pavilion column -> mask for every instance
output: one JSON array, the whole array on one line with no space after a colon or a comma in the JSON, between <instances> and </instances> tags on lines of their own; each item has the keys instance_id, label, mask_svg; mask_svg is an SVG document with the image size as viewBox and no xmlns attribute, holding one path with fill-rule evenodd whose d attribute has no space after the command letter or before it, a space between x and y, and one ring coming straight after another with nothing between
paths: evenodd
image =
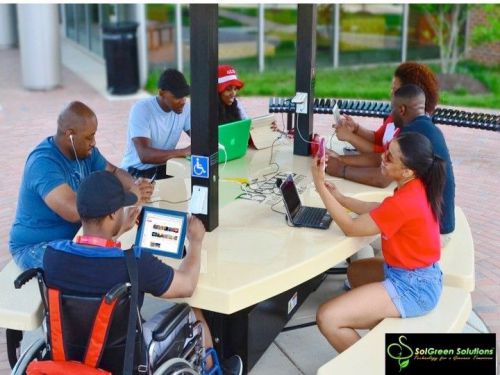
<instances>
[{"instance_id":1,"label":"pavilion column","mask_svg":"<svg viewBox=\"0 0 500 375\"><path fill-rule=\"evenodd\" d=\"M18 4L17 10L21 63L22 81L24 88L32 90L50 90L61 84L61 59L58 14L58 5L54 4Z\"/></svg>"}]
</instances>

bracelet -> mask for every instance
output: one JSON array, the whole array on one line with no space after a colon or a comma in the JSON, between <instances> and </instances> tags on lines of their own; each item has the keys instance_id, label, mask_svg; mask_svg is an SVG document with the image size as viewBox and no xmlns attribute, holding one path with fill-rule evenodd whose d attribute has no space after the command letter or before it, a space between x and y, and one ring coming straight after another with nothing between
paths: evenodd
<instances>
[{"instance_id":1,"label":"bracelet","mask_svg":"<svg viewBox=\"0 0 500 375\"><path fill-rule=\"evenodd\" d=\"M342 174L342 178L346 179L345 178L346 174L346 170L347 166L346 163L343 167Z\"/></svg>"}]
</instances>

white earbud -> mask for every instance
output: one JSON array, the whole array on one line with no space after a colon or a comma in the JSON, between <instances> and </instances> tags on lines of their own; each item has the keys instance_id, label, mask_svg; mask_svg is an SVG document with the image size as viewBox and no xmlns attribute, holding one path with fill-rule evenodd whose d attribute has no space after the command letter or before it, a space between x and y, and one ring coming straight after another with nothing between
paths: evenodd
<instances>
[{"instance_id":1,"label":"white earbud","mask_svg":"<svg viewBox=\"0 0 500 375\"><path fill-rule=\"evenodd\" d=\"M80 178L83 178L83 173L82 168L79 161L77 153L75 147L73 139L73 134L69 134L70 142L71 140L72 148L74 153L75 159L77 162L79 169L80 174Z\"/></svg>"}]
</instances>

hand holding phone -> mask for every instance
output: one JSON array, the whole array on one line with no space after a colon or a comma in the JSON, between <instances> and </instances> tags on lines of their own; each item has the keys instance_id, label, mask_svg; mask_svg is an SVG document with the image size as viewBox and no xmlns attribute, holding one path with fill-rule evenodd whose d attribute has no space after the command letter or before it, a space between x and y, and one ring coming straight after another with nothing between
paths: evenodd
<instances>
[{"instance_id":1,"label":"hand holding phone","mask_svg":"<svg viewBox=\"0 0 500 375\"><path fill-rule=\"evenodd\" d=\"M318 150L316 154L317 160L317 165L319 166L323 160L325 156L325 138L321 137L319 145Z\"/></svg>"},{"instance_id":2,"label":"hand holding phone","mask_svg":"<svg viewBox=\"0 0 500 375\"><path fill-rule=\"evenodd\" d=\"M333 109L333 114L335 125L339 125L341 120L341 115L338 107L336 103Z\"/></svg>"},{"instance_id":3,"label":"hand holding phone","mask_svg":"<svg viewBox=\"0 0 500 375\"><path fill-rule=\"evenodd\" d=\"M325 156L325 138L322 137L320 140L320 142L317 154L318 159L322 160L321 159Z\"/></svg>"}]
</instances>

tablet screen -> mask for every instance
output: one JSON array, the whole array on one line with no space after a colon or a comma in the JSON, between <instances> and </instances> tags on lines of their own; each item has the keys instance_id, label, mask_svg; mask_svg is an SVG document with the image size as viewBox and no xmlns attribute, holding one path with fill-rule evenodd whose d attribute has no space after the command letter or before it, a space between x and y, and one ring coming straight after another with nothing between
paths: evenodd
<instances>
[{"instance_id":1,"label":"tablet screen","mask_svg":"<svg viewBox=\"0 0 500 375\"><path fill-rule=\"evenodd\" d=\"M136 246L154 253L160 255L176 258L182 258L186 233L187 219L187 214L182 212L151 207L144 207L142 219L136 238Z\"/></svg>"}]
</instances>

